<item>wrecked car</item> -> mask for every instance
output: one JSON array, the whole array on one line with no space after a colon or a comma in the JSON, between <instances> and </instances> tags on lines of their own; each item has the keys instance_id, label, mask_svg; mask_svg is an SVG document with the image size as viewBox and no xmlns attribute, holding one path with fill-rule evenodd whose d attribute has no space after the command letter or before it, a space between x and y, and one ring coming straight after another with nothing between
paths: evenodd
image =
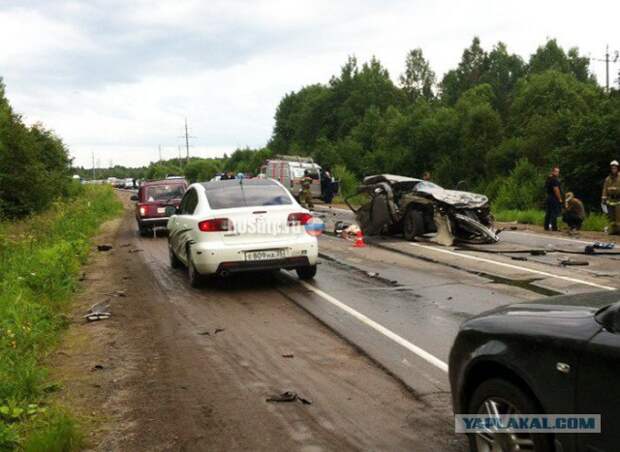
<instances>
[{"instance_id":1,"label":"wrecked car","mask_svg":"<svg viewBox=\"0 0 620 452\"><path fill-rule=\"evenodd\" d=\"M433 233L433 241L443 245L450 246L456 241L479 244L497 242L498 238L487 197L480 194L445 189L431 182L397 175L384 174L365 177L356 194L366 194L367 202L357 208L351 205L352 196L345 199L346 203L355 214L357 221L365 235L391 235L402 234L409 241Z\"/></svg>"}]
</instances>

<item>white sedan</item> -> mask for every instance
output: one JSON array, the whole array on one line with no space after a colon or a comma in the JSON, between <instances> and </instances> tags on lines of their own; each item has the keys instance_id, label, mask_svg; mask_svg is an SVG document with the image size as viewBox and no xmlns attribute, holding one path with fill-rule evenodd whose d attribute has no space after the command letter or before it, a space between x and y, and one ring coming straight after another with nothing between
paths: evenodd
<instances>
[{"instance_id":1,"label":"white sedan","mask_svg":"<svg viewBox=\"0 0 620 452\"><path fill-rule=\"evenodd\" d=\"M262 270L295 269L300 279L313 279L317 269L318 245L316 236L320 231L310 212L300 206L288 191L279 183L271 179L239 179L190 184L184 195L176 214L171 216L167 225L169 232L168 242L171 267L175 268L186 265L192 286L198 286L204 275L216 275L225 276L237 272Z\"/></svg>"}]
</instances>

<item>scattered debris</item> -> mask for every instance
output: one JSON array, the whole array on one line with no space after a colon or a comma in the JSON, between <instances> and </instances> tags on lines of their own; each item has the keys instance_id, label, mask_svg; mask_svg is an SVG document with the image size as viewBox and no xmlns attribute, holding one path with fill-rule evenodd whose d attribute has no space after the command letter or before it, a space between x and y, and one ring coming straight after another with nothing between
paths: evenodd
<instances>
[{"instance_id":1,"label":"scattered debris","mask_svg":"<svg viewBox=\"0 0 620 452\"><path fill-rule=\"evenodd\" d=\"M103 370L104 368L104 366L99 364L96 364L96 365L92 367L91 371L96 371Z\"/></svg>"},{"instance_id":2,"label":"scattered debris","mask_svg":"<svg viewBox=\"0 0 620 452\"><path fill-rule=\"evenodd\" d=\"M103 302L96 303L95 305L91 306L84 317L90 322L94 321L103 320L109 319L111 317L111 313L109 311L110 300L108 299Z\"/></svg>"},{"instance_id":3,"label":"scattered debris","mask_svg":"<svg viewBox=\"0 0 620 452\"><path fill-rule=\"evenodd\" d=\"M588 255L592 255L595 254L595 249L593 245L586 245L584 249L584 254Z\"/></svg>"},{"instance_id":4,"label":"scattered debris","mask_svg":"<svg viewBox=\"0 0 620 452\"><path fill-rule=\"evenodd\" d=\"M113 246L108 244L100 244L102 245L97 245L97 250L101 252L109 251L109 250L113 249Z\"/></svg>"},{"instance_id":5,"label":"scattered debris","mask_svg":"<svg viewBox=\"0 0 620 452\"><path fill-rule=\"evenodd\" d=\"M223 328L217 328L213 331L213 335L217 334L224 331L226 330ZM212 334L207 330L204 331L200 332L199 331L198 335L209 336Z\"/></svg>"},{"instance_id":6,"label":"scattered debris","mask_svg":"<svg viewBox=\"0 0 620 452\"><path fill-rule=\"evenodd\" d=\"M565 259L561 259L560 261L560 265L565 266L588 266L590 262L583 260L576 260L569 258Z\"/></svg>"},{"instance_id":7,"label":"scattered debris","mask_svg":"<svg viewBox=\"0 0 620 452\"><path fill-rule=\"evenodd\" d=\"M511 259L517 261L528 261L527 257L523 256L510 256Z\"/></svg>"},{"instance_id":8,"label":"scattered debris","mask_svg":"<svg viewBox=\"0 0 620 452\"><path fill-rule=\"evenodd\" d=\"M290 353L292 354L282 354L281 356L284 358L294 358L294 354Z\"/></svg>"},{"instance_id":9,"label":"scattered debris","mask_svg":"<svg viewBox=\"0 0 620 452\"><path fill-rule=\"evenodd\" d=\"M311 400L304 398L300 396L296 393L291 391L287 391L277 395L266 398L266 402L293 402L298 400L304 404L310 405L312 402Z\"/></svg>"},{"instance_id":10,"label":"scattered debris","mask_svg":"<svg viewBox=\"0 0 620 452\"><path fill-rule=\"evenodd\" d=\"M452 300L453 298L454 297L451 296L447 297L447 300Z\"/></svg>"},{"instance_id":11,"label":"scattered debris","mask_svg":"<svg viewBox=\"0 0 620 452\"><path fill-rule=\"evenodd\" d=\"M615 245L615 243L611 242L601 242L595 241L592 245L593 248L598 249L610 249L608 250L614 249Z\"/></svg>"},{"instance_id":12,"label":"scattered debris","mask_svg":"<svg viewBox=\"0 0 620 452\"><path fill-rule=\"evenodd\" d=\"M516 226L511 226L509 229L512 231L518 230L518 227Z\"/></svg>"},{"instance_id":13,"label":"scattered debris","mask_svg":"<svg viewBox=\"0 0 620 452\"><path fill-rule=\"evenodd\" d=\"M116 297L127 297L125 290L114 290L116 291L104 293L104 295L106 295Z\"/></svg>"},{"instance_id":14,"label":"scattered debris","mask_svg":"<svg viewBox=\"0 0 620 452\"><path fill-rule=\"evenodd\" d=\"M368 271L366 272L367 276L374 278L378 277L379 275L379 273L375 272Z\"/></svg>"},{"instance_id":15,"label":"scattered debris","mask_svg":"<svg viewBox=\"0 0 620 452\"><path fill-rule=\"evenodd\" d=\"M532 250L528 253L533 256L545 256L547 252L545 250L541 250L535 249L537 250Z\"/></svg>"},{"instance_id":16,"label":"scattered debris","mask_svg":"<svg viewBox=\"0 0 620 452\"><path fill-rule=\"evenodd\" d=\"M86 280L87 279L86 274L85 272L82 272L79 278L77 279L81 282Z\"/></svg>"},{"instance_id":17,"label":"scattered debris","mask_svg":"<svg viewBox=\"0 0 620 452\"><path fill-rule=\"evenodd\" d=\"M126 243L119 246L124 247L128 247L132 245L130 243Z\"/></svg>"},{"instance_id":18,"label":"scattered debris","mask_svg":"<svg viewBox=\"0 0 620 452\"><path fill-rule=\"evenodd\" d=\"M142 249L133 249L129 250L129 253L135 253L145 251Z\"/></svg>"}]
</instances>

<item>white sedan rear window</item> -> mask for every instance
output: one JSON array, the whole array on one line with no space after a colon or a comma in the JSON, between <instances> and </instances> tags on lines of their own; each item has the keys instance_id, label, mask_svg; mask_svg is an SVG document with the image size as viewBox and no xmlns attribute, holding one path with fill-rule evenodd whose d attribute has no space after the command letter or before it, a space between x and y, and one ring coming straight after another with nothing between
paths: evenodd
<instances>
[{"instance_id":1,"label":"white sedan rear window","mask_svg":"<svg viewBox=\"0 0 620 452\"><path fill-rule=\"evenodd\" d=\"M261 206L284 205L292 204L290 197L286 191L277 185L254 185L238 183L234 183L206 189L206 194L209 205L213 209L222 209L244 207L256 207Z\"/></svg>"}]
</instances>

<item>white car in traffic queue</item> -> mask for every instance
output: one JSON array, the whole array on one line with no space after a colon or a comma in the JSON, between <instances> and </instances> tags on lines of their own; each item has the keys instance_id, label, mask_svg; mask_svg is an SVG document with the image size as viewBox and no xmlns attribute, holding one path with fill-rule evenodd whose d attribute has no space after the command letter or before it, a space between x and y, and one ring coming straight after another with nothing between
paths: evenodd
<instances>
[{"instance_id":1,"label":"white car in traffic queue","mask_svg":"<svg viewBox=\"0 0 620 452\"><path fill-rule=\"evenodd\" d=\"M258 179L240 179L195 183L189 186L175 214L167 221L170 264L174 269L186 265L192 286L198 286L205 275L226 276L233 273L251 271L287 269L296 271L300 279L312 279L317 271L318 244L316 236L308 227L315 221L309 211L301 207L289 192L277 180Z\"/></svg>"}]
</instances>

